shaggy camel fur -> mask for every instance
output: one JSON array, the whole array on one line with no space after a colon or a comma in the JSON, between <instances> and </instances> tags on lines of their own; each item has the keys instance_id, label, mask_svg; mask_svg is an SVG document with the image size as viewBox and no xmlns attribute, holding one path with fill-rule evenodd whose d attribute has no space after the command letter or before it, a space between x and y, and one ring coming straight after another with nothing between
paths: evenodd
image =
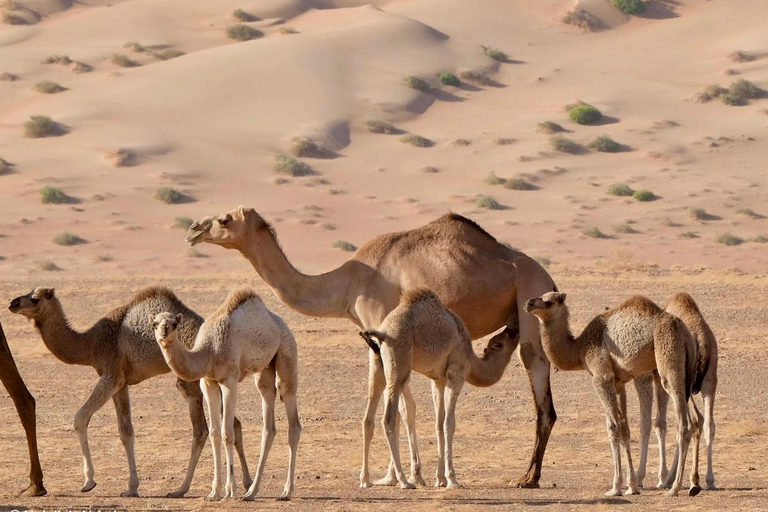
<instances>
[{"instance_id":1,"label":"shaggy camel fur","mask_svg":"<svg viewBox=\"0 0 768 512\"><path fill-rule=\"evenodd\" d=\"M221 307L203 323L191 349L178 341L178 327L184 316L165 312L151 318L157 341L169 366L178 377L187 381L199 380L208 405L213 452L214 470L212 490L207 499L217 501L222 498L221 465L220 461L222 436L225 444L227 473L223 497L235 498L233 441L234 437L234 417L237 403L238 383L250 375L257 374L255 380L262 399L262 410L264 421L259 462L255 478L243 499L254 500L259 490L266 462L276 433L274 413L276 390L284 403L288 420L289 448L289 470L283 493L279 500L290 500L294 490L296 458L301 429L297 405L298 370L297 349L293 334L281 318L267 309L259 296L248 288L230 294ZM224 425L220 424L223 400Z\"/></svg>"},{"instance_id":2,"label":"shaggy camel fur","mask_svg":"<svg viewBox=\"0 0 768 512\"><path fill-rule=\"evenodd\" d=\"M693 386L693 394L702 394L704 405L703 417L696 411L696 419L693 435L693 457L690 480L692 490L700 488L698 468L700 439L703 432L707 448L707 458L706 491L715 489L712 461L715 430L714 413L714 402L717 385L717 375L718 355L716 338L700 311L695 301L689 294L683 292L675 294L668 302L665 311L683 320L697 345L697 356L696 373ZM657 413L655 428L658 440L660 459L658 488L669 488L672 484L672 476L676 471L678 456L676 451L670 474L667 473L665 453L666 422L668 395L662 391L658 373L635 381L640 399L641 431L641 458L638 470L638 479L641 484L645 473L648 445L651 427L651 410L654 396L656 397Z\"/></svg>"},{"instance_id":3,"label":"shaggy camel fur","mask_svg":"<svg viewBox=\"0 0 768 512\"><path fill-rule=\"evenodd\" d=\"M368 384L375 392L370 398L364 423L367 427L365 431L362 479L367 479L369 450L374 428L375 412L381 395L384 390L384 416L382 421L395 467L396 476L402 488L415 488L406 478L400 463L399 441L396 432L398 398L414 370L432 379L432 391L435 410L438 459L435 486L460 487L456 479L453 461L453 444L456 404L465 381L477 386L491 386L501 378L519 341L518 332L507 329L491 341L482 358L477 357L473 350L469 333L460 318L445 307L432 290L416 288L404 293L399 304L385 319L378 331L365 331L360 334L374 352L380 354L384 369L384 376Z\"/></svg>"},{"instance_id":4,"label":"shaggy camel fur","mask_svg":"<svg viewBox=\"0 0 768 512\"><path fill-rule=\"evenodd\" d=\"M670 494L677 495L682 483L683 473L689 442L692 435L687 404L692 392L696 361L696 347L683 321L662 310L647 298L637 296L629 299L619 306L596 317L587 326L581 335L575 338L569 329L569 313L564 293L548 292L540 297L531 299L526 303L525 310L540 319L543 348L555 366L565 371L586 370L592 377L592 382L604 409L613 458L614 476L612 489L605 495L612 496L620 495L623 484L621 457L621 446L625 452L629 482L626 494L638 493L638 484L630 453L630 434L626 414L626 396L624 385L635 378L657 370L664 388L673 399L678 423L677 444L681 459Z\"/></svg>"},{"instance_id":5,"label":"shaggy camel fur","mask_svg":"<svg viewBox=\"0 0 768 512\"><path fill-rule=\"evenodd\" d=\"M141 291L128 303L114 310L85 332L75 331L70 325L52 288L38 288L12 301L10 310L33 320L47 348L62 362L93 367L99 375L99 380L88 399L75 416L74 427L79 439L83 455L85 483L81 492L88 492L96 486L87 432L91 417L111 398L116 409L119 434L127 456L130 474L127 490L120 495L128 497L137 497L139 482L134 455L134 432L131 419L129 395L129 386L170 371L156 342L151 327L146 320L148 315L168 311L185 314L185 320L180 329L180 337L191 346L202 319L182 303L170 290L163 288L148 288ZM202 394L198 386L178 379L176 387L186 399L193 428L191 454L185 479L180 488L167 496L181 498L189 489L196 466L207 437L207 429L202 404ZM236 443L244 477L249 474L242 447L242 433L238 420L236 430Z\"/></svg>"},{"instance_id":6,"label":"shaggy camel fur","mask_svg":"<svg viewBox=\"0 0 768 512\"><path fill-rule=\"evenodd\" d=\"M9 347L1 323L0 326L0 380L13 401L25 432L27 441L30 461L30 472L29 476L30 484L21 494L28 496L44 496L47 492L43 484L43 474L38 453L36 429L36 407L35 400L27 388L18 370Z\"/></svg>"},{"instance_id":7,"label":"shaggy camel fur","mask_svg":"<svg viewBox=\"0 0 768 512\"><path fill-rule=\"evenodd\" d=\"M528 375L537 413L535 440L528 470L516 483L523 487L538 487L543 457L556 416L550 389L550 365L542 348L536 319L522 313L525 300L554 288L554 281L540 265L524 254L503 245L474 222L459 215L449 214L414 230L382 235L365 244L341 267L320 275L304 275L293 267L278 244L274 229L254 210L241 207L228 213L199 220L190 227L186 238L192 245L205 242L240 251L283 303L300 313L311 316L347 318L361 330L377 329L386 317L399 303L403 293L418 286L433 289L443 303L463 320L472 339L480 338L504 328L520 329L519 356ZM414 403L409 386L403 387L403 402L412 453L412 480L422 482L415 432ZM371 351L369 358L369 383L385 378L382 359ZM397 484L394 465L390 464L388 476L376 483ZM360 486L369 486L371 482L363 479Z\"/></svg>"}]
</instances>

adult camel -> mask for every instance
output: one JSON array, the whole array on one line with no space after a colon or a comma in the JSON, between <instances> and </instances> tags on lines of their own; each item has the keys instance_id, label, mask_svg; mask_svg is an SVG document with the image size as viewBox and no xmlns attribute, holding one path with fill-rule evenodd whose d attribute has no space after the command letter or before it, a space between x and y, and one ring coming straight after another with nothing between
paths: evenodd
<instances>
[{"instance_id":1,"label":"adult camel","mask_svg":"<svg viewBox=\"0 0 768 512\"><path fill-rule=\"evenodd\" d=\"M430 223L412 230L382 235L362 246L350 259L337 269L321 275L304 275L294 268L279 246L274 229L255 210L241 206L231 212L204 218L192 224L185 239L191 244L208 243L240 251L281 301L294 310L307 316L347 318L362 330L377 329L390 311L397 307L404 292L419 287L427 287L436 292L441 301L464 321L472 339L483 337L502 328L520 329L519 357L528 374L537 414L535 440L528 470L516 483L519 487L538 488L544 452L556 417L550 390L550 364L542 348L537 319L523 310L526 300L557 289L549 274L533 259L500 243L473 221L457 214L447 214ZM371 375L384 375L380 357L371 351L369 358ZM389 475L379 483L397 483L393 467L390 463ZM361 486L368 487L367 475L361 475ZM413 405L411 394L404 389L404 398ZM364 424L364 431L374 426Z\"/></svg>"},{"instance_id":2,"label":"adult camel","mask_svg":"<svg viewBox=\"0 0 768 512\"><path fill-rule=\"evenodd\" d=\"M43 474L38 453L36 429L36 407L35 400L26 386L17 368L0 323L0 380L9 394L15 405L27 438L30 461L30 485L22 494L29 496L44 496L47 492L43 484Z\"/></svg>"}]
</instances>

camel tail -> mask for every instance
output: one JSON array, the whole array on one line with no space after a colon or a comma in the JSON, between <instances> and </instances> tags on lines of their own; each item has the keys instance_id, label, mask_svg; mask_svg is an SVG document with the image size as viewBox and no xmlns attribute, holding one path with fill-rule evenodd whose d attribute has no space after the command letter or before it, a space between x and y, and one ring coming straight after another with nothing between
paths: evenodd
<instances>
[{"instance_id":1,"label":"camel tail","mask_svg":"<svg viewBox=\"0 0 768 512\"><path fill-rule=\"evenodd\" d=\"M384 334L373 330L363 331L359 333L361 337L375 354L380 354L381 349L381 345L385 336Z\"/></svg>"}]
</instances>

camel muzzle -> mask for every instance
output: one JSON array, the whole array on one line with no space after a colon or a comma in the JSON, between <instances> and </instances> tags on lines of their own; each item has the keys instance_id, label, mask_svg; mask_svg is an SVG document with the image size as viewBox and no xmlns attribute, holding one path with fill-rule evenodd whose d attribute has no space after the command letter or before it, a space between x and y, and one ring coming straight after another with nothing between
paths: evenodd
<instances>
[{"instance_id":1,"label":"camel muzzle","mask_svg":"<svg viewBox=\"0 0 768 512\"><path fill-rule=\"evenodd\" d=\"M12 301L9 306L9 311L13 313L17 313L20 309L21 304L19 299L17 298Z\"/></svg>"},{"instance_id":2,"label":"camel muzzle","mask_svg":"<svg viewBox=\"0 0 768 512\"><path fill-rule=\"evenodd\" d=\"M199 230L200 226L199 223L195 222L190 227L186 235L185 240L190 246L194 246L200 242L200 238L205 231Z\"/></svg>"}]
</instances>

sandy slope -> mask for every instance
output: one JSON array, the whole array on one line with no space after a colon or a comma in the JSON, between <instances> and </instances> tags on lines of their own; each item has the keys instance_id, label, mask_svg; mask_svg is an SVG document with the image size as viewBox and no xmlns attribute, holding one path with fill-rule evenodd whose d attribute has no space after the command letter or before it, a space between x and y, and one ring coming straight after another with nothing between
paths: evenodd
<instances>
[{"instance_id":1,"label":"sandy slope","mask_svg":"<svg viewBox=\"0 0 768 512\"><path fill-rule=\"evenodd\" d=\"M743 0L735 10L725 1L651 2L646 18L625 17L601 0L582 0L580 5L601 18L608 29L590 34L559 22L572 3L560 0L397 0L388 2L272 0L263 2L147 0L75 3L38 0L18 3L44 15L39 23L27 26L0 25L0 70L19 76L17 81L0 82L0 156L15 166L1 178L0 273L37 272L41 261L51 261L68 273L142 274L234 270L246 268L238 256L205 246L200 252L213 258L189 258L181 230L170 229L175 216L197 217L243 204L254 206L276 224L287 253L305 271L322 271L347 257L330 244L340 238L359 245L379 233L416 226L450 210L472 216L501 239L529 253L565 265L634 265L642 263L765 270L765 245L753 242L730 248L713 242L724 231L748 239L768 233L768 220L735 213L744 207L768 216L765 204L768 100L755 100L745 107L729 107L716 100L703 105L690 100L712 82L724 85L742 77L768 88L768 36L763 28L768 9L761 0ZM276 185L271 161L297 136L313 137L337 151L337 159L305 159L319 174ZM536 124L547 119L563 124L571 138L583 144L605 133L631 148L624 153L571 155L554 152ZM492 86L441 87L435 94L423 94L403 86L403 76L420 73L435 85L440 71L494 71ZM432 148L413 148L390 136L366 133L360 122L378 117L435 141ZM224 36L236 7L263 18L253 23L266 37L234 44ZM64 136L42 139L23 139L20 126L30 115L46 114L69 129ZM579 99L597 105L609 119L602 126L582 127L569 121L563 107ZM165 62L121 48L127 40L158 48L172 45L188 55ZM607 186L620 182L654 191L660 199L647 203L606 195ZM505 178L526 174L540 190L518 191L483 184L489 171ZM78 204L41 206L37 191L46 184L62 188ZM159 186L174 186L196 201L170 207L151 198ZM68 67L40 63L52 54L66 54L95 68L89 73L73 74ZM130 148L139 158L138 166L114 168L104 157L119 148ZM89 242L75 247L58 247L49 240L62 231L72 231ZM38 94L31 87L44 78L60 83L69 90L53 95ZM504 49L513 60L500 65L482 54L481 43ZM506 209L491 212L474 206L476 194L493 195ZM121 69L107 60L119 51L144 65ZM726 57L736 49L752 53L758 59L738 65ZM687 209L706 208L709 220L693 220ZM611 238L593 239L582 232L595 226ZM614 226L627 222L637 234L614 233ZM282 35L283 26L293 26L299 34ZM425 165L437 168L438 173L423 173ZM693 231L699 238L679 237Z\"/></svg>"}]
</instances>

